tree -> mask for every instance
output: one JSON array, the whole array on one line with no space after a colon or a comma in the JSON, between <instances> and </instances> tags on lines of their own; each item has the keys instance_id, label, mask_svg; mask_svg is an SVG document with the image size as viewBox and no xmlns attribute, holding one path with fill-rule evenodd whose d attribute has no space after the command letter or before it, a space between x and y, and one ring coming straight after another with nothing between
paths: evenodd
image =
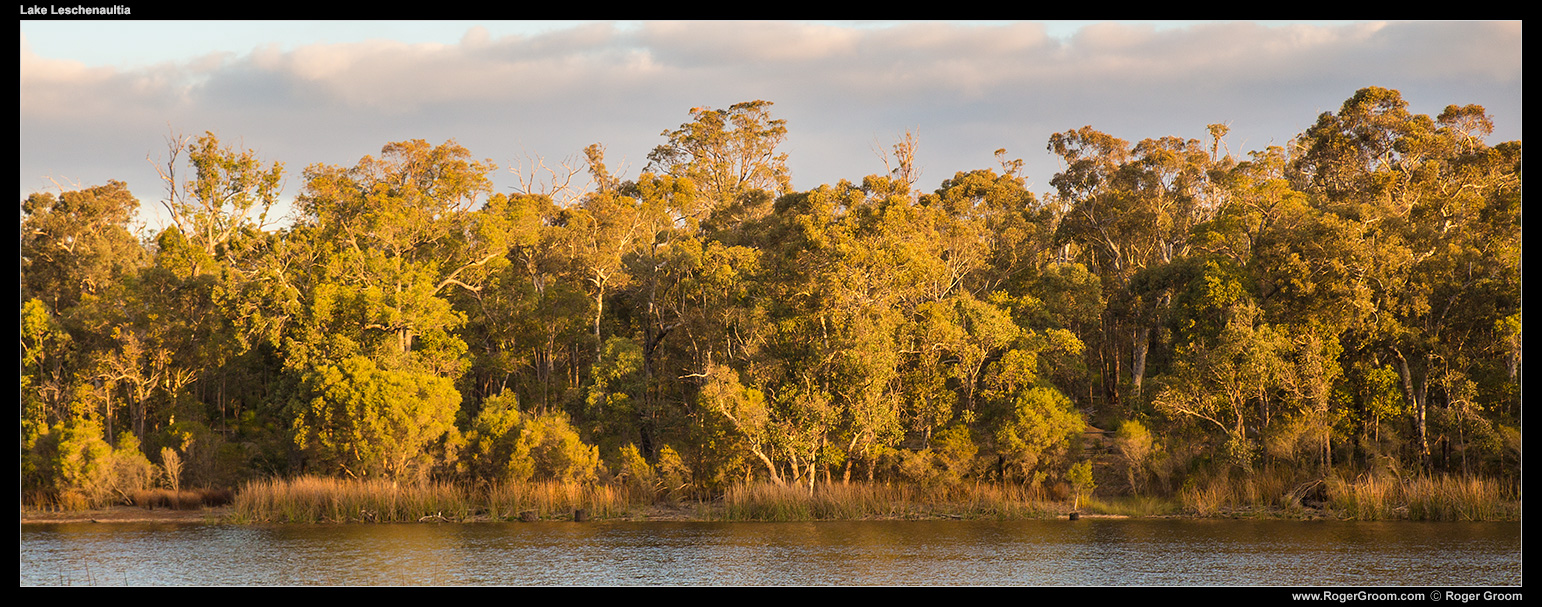
<instances>
[{"instance_id":1,"label":"tree","mask_svg":"<svg viewBox=\"0 0 1542 607\"><path fill-rule=\"evenodd\" d=\"M1108 302L1099 351L1104 353L1104 390L1112 405L1120 400L1118 381L1124 344L1129 343L1131 392L1139 396L1144 378L1153 328L1159 324L1159 309L1165 305L1165 296L1157 293L1155 301L1146 301L1127 290L1132 277L1144 268L1168 264L1185 252L1191 228L1208 218L1211 209L1208 173L1216 161L1198 141L1171 137L1143 140L1131 150L1127 142L1086 127L1052 135L1048 148L1063 159L1067 168L1050 180L1068 209L1057 230L1056 243L1079 246L1088 265L1104 279L1104 294Z\"/></svg>"},{"instance_id":2,"label":"tree","mask_svg":"<svg viewBox=\"0 0 1542 607\"><path fill-rule=\"evenodd\" d=\"M1270 402L1276 391L1289 382L1291 343L1277 328L1261 323L1257 306L1242 296L1230 303L1218 302L1209 314L1219 314L1219 324L1195 333L1193 341L1180 345L1165 386L1153 399L1156 408L1170 416L1206 421L1224 434L1226 454L1232 463L1249 471L1256 457L1257 430L1269 424Z\"/></svg>"},{"instance_id":3,"label":"tree","mask_svg":"<svg viewBox=\"0 0 1542 607\"><path fill-rule=\"evenodd\" d=\"M1411 114L1398 91L1368 86L1346 101L1337 113L1325 113L1295 142L1299 151L1290 169L1293 180L1311 196L1316 207L1341 219L1358 234L1372 260L1353 285L1368 294L1361 327L1354 335L1362 351L1384 352L1400 378L1401 390L1413 420L1418 458L1426 471L1432 469L1428 420L1432 397L1448 406L1459 400L1465 379L1483 367L1472 353L1493 349L1499 320L1519 309L1519 243L1520 143L1515 141L1488 148L1480 139L1492 127L1481 106L1450 106L1437 118Z\"/></svg>"},{"instance_id":4,"label":"tree","mask_svg":"<svg viewBox=\"0 0 1542 607\"><path fill-rule=\"evenodd\" d=\"M984 425L991 430L995 448L1004 466L1002 472L1008 478L1014 477L1032 485L1037 485L1050 476L1050 472L1059 468L1070 454L1076 439L1085 429L1085 423L1068 398L1055 387L1039 380L1037 370L1037 355L1049 347L1038 339L1025 339L1018 343L1021 347L1008 351L993 365L985 384L983 396L987 404Z\"/></svg>"},{"instance_id":5,"label":"tree","mask_svg":"<svg viewBox=\"0 0 1542 607\"><path fill-rule=\"evenodd\" d=\"M583 283L593 302L593 337L596 348L602 343L601 324L605 310L604 303L608 294L630 283L631 279L622 260L638 243L642 230L635 199L613 192L595 192L585 197L579 205L561 210L556 220L564 253L569 264L568 270L575 279Z\"/></svg>"},{"instance_id":6,"label":"tree","mask_svg":"<svg viewBox=\"0 0 1542 607\"><path fill-rule=\"evenodd\" d=\"M764 394L758 390L746 387L740 382L739 373L731 368L719 365L707 368L706 379L699 396L703 406L726 419L745 440L747 449L762 463L773 480L780 484L783 480L770 456L772 422Z\"/></svg>"},{"instance_id":7,"label":"tree","mask_svg":"<svg viewBox=\"0 0 1542 607\"><path fill-rule=\"evenodd\" d=\"M210 260L215 258L219 248L251 225L261 230L269 210L275 204L282 189L283 165L275 161L265 170L252 150L237 151L231 146L222 146L213 132L207 132L190 143L188 137L174 136L168 139L169 156L165 168L157 168L167 188L167 198L162 203L173 223L191 242L203 249ZM184 181L177 178L178 157L185 151L193 170L193 178Z\"/></svg>"},{"instance_id":8,"label":"tree","mask_svg":"<svg viewBox=\"0 0 1542 607\"><path fill-rule=\"evenodd\" d=\"M57 196L50 193L30 194L22 205L21 246L21 281L23 299L40 298L55 315L74 306L85 296L101 292L127 274L134 272L145 263L147 256L129 227L140 204L122 181L110 181L105 185L64 192Z\"/></svg>"},{"instance_id":9,"label":"tree","mask_svg":"<svg viewBox=\"0 0 1542 607\"><path fill-rule=\"evenodd\" d=\"M1068 470L1066 476L1072 487L1074 497L1073 510L1079 509L1079 502L1084 499L1090 499L1092 492L1096 486L1092 474L1090 461L1084 461L1072 465Z\"/></svg>"},{"instance_id":10,"label":"tree","mask_svg":"<svg viewBox=\"0 0 1542 607\"><path fill-rule=\"evenodd\" d=\"M790 192L790 178L786 164L787 154L775 152L788 133L785 120L771 118L769 101L756 100L734 104L725 110L700 107L689 110L693 120L674 130L665 130L662 134L668 141L652 150L645 172L664 173L691 179L704 197L713 202L715 212L732 212L731 205L743 204L746 197L756 190L781 194ZM756 217L738 217L742 221Z\"/></svg>"},{"instance_id":11,"label":"tree","mask_svg":"<svg viewBox=\"0 0 1542 607\"><path fill-rule=\"evenodd\" d=\"M300 215L291 237L305 248L296 281L306 313L286 340L291 368L304 368L311 361L334 361L365 354L393 366L416 363L448 377L463 372L466 344L451 332L465 322L465 315L454 309L446 295L451 289L479 292L494 266L509 250L509 235L499 214L475 212L476 200L492 188L488 176L495 165L471 160L469 151L451 141L435 147L418 140L385 145L379 160L367 156L351 169L318 165L307 168L305 191L295 200Z\"/></svg>"},{"instance_id":12,"label":"tree","mask_svg":"<svg viewBox=\"0 0 1542 607\"><path fill-rule=\"evenodd\" d=\"M318 463L354 477L375 474L394 479L417 479L434 463L431 448L454 430L454 421L462 399L450 380L419 371L382 369L369 358L355 356L333 364L324 365L304 377L301 397L291 403L297 447L314 454Z\"/></svg>"}]
</instances>

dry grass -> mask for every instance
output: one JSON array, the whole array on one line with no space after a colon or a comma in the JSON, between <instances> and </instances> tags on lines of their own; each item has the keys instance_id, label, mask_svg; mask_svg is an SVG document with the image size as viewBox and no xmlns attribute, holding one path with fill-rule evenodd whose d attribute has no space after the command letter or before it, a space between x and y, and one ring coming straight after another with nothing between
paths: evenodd
<instances>
[{"instance_id":1,"label":"dry grass","mask_svg":"<svg viewBox=\"0 0 1542 607\"><path fill-rule=\"evenodd\" d=\"M177 491L165 489L149 489L128 492L128 501L132 505L150 509L162 508L180 510L192 510L230 504L233 500L233 492L229 490L203 489L181 490Z\"/></svg>"},{"instance_id":2,"label":"dry grass","mask_svg":"<svg viewBox=\"0 0 1542 607\"><path fill-rule=\"evenodd\" d=\"M620 486L570 482L511 483L471 489L443 483L397 484L382 480L361 481L305 477L295 479L258 481L247 484L236 496L232 517L239 522L386 522L491 520L552 519L567 520L581 510L598 519L627 517L651 505ZM1088 513L1140 516L1183 514L1203 517L1245 514L1284 517L1332 517L1359 520L1520 520L1519 485L1484 479L1441 477L1400 480L1393 478L1330 479L1317 486L1318 498L1327 500L1321 509L1300 504L1299 478L1283 473L1190 480L1179 493L1176 501L1136 496L1087 500L1083 505ZM1020 485L985 483L932 487L859 483L808 486L759 482L733 486L723 495L720 508L697 504L695 518L766 521L959 518L1027 519L1056 517L1066 512L1067 502ZM207 494L196 499L161 491L148 491L134 498L138 503L175 509L210 502Z\"/></svg>"},{"instance_id":3,"label":"dry grass","mask_svg":"<svg viewBox=\"0 0 1542 607\"><path fill-rule=\"evenodd\" d=\"M1392 508L1393 513L1405 508L1406 518L1414 520L1451 521L1516 520L1520 517L1519 491L1510 491L1500 482L1485 479L1442 476L1413 479L1401 484L1401 501L1406 505Z\"/></svg>"},{"instance_id":4,"label":"dry grass","mask_svg":"<svg viewBox=\"0 0 1542 607\"><path fill-rule=\"evenodd\" d=\"M723 516L728 520L780 521L943 518L1043 518L1056 515L1060 509L1055 505L1041 501L1039 494L1016 485L980 484L933 488L856 483L816 485L812 492L805 486L764 483L750 483L730 488L724 496Z\"/></svg>"},{"instance_id":5,"label":"dry grass","mask_svg":"<svg viewBox=\"0 0 1542 607\"><path fill-rule=\"evenodd\" d=\"M445 483L400 484L381 479L354 481L315 477L302 477L288 480L261 480L247 483L235 498L233 518L245 522L403 522L423 520L427 516L447 519L466 519L474 510L474 505L460 489Z\"/></svg>"},{"instance_id":6,"label":"dry grass","mask_svg":"<svg viewBox=\"0 0 1542 607\"><path fill-rule=\"evenodd\" d=\"M1373 475L1352 479L1334 476L1326 480L1326 502L1320 511L1308 509L1294 499L1292 489L1300 479L1288 476L1265 473L1242 478L1213 478L1187 484L1178 496L1183 511L1196 516L1215 516L1243 509L1261 510L1277 516L1324 516L1353 520L1417 520L1442 521L1520 520L1520 489L1492 479L1445 476L1402 479Z\"/></svg>"},{"instance_id":7,"label":"dry grass","mask_svg":"<svg viewBox=\"0 0 1542 607\"><path fill-rule=\"evenodd\" d=\"M570 517L579 508L596 518L620 516L630 508L624 491L607 486L573 482L514 483L492 486L480 491L445 483L395 483L385 480L345 480L315 477L301 477L296 479L255 481L247 484L236 497L233 518L243 522L372 522L465 521L486 517L495 520L514 520L527 511L542 519Z\"/></svg>"},{"instance_id":8,"label":"dry grass","mask_svg":"<svg viewBox=\"0 0 1542 607\"><path fill-rule=\"evenodd\" d=\"M532 512L537 517L543 519L563 518L571 515L577 510L586 510L591 517L606 518L624 515L633 507L626 489L602 485L567 482L549 481L545 482L500 484L488 488L483 499L484 509L493 520L513 520L525 512Z\"/></svg>"}]
</instances>

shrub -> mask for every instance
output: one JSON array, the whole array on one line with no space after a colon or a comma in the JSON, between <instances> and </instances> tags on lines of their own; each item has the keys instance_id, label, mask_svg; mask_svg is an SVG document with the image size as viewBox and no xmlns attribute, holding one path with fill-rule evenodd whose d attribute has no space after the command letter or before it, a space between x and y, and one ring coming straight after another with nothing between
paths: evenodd
<instances>
[{"instance_id":1,"label":"shrub","mask_svg":"<svg viewBox=\"0 0 1542 607\"><path fill-rule=\"evenodd\" d=\"M1012 414L995 430L996 447L1009 466L1007 471L1024 480L1036 478L1036 473L1056 467L1054 463L1067 457L1076 438L1085 428L1085 423L1072 406L1070 400L1056 389L1044 387L1036 387L1015 393L1012 402Z\"/></svg>"},{"instance_id":2,"label":"shrub","mask_svg":"<svg viewBox=\"0 0 1542 607\"><path fill-rule=\"evenodd\" d=\"M1144 488L1147 473L1146 468L1154 450L1154 441L1148 429L1137 420L1128 420L1121 423L1116 433L1116 448L1124 461L1131 488L1138 492Z\"/></svg>"},{"instance_id":3,"label":"shrub","mask_svg":"<svg viewBox=\"0 0 1542 607\"><path fill-rule=\"evenodd\" d=\"M597 480L600 464L598 449L583 442L565 414L553 413L536 417L528 422L520 439L530 441L530 456L534 460L535 472L539 478L552 480L584 482Z\"/></svg>"}]
</instances>

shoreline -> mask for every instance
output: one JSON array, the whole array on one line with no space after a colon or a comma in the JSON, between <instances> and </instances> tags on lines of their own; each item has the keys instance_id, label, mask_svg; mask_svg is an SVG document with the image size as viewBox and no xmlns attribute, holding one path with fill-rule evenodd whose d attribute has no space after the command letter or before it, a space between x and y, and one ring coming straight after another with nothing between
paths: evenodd
<instances>
[{"instance_id":1,"label":"shoreline","mask_svg":"<svg viewBox=\"0 0 1542 607\"><path fill-rule=\"evenodd\" d=\"M56 511L21 510L19 524L102 524L125 523L154 524L228 524L232 525L267 524L232 521L233 506L206 507L192 510L182 510L162 508L148 509L137 506L115 506L110 508L68 512ZM1141 519L1238 520L1242 519L1315 521L1354 520L1317 512L1307 514L1249 509L1205 515L1186 514L1134 515L1079 512L1079 519ZM700 509L690 506L654 505L642 511L616 517L598 517L586 522L763 522L759 521L725 521L720 518L702 515ZM967 517L959 515L936 515L919 518L903 518L891 517L848 519L809 519L813 521L838 520L997 520L990 517ZM484 514L459 520L431 516L420 522L463 524L474 523L519 522L494 519ZM1067 510L1050 517L1022 517L1000 520L1068 520ZM309 524L351 524L359 521L323 521ZM569 517L544 518L540 522L572 521ZM1519 518L1500 520L1467 522L1519 522ZM1380 519L1386 522L1408 521L1406 519Z\"/></svg>"}]
</instances>

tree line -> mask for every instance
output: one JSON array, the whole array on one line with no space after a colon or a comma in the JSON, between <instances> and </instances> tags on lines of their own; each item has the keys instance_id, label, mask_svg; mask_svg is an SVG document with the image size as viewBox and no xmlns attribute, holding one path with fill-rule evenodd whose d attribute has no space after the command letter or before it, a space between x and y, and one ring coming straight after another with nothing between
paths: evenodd
<instances>
[{"instance_id":1,"label":"tree line","mask_svg":"<svg viewBox=\"0 0 1542 607\"><path fill-rule=\"evenodd\" d=\"M1223 125L1210 125L1208 141L1167 137L1131 143L1087 127L1052 135L1046 149L1063 162L1046 195L1028 191L1019 161L998 150L999 166L957 173L929 191L916 184L916 140L907 133L883 160L888 172L794 192L780 144L788 131L766 100L692 110L632 180L608 172L599 143L574 167L545 167L512 192L493 191L495 165L454 142L397 141L352 166L305 167L288 226L269 227L287 169L206 135L171 139L162 175L167 226L145 236L130 229L140 204L124 182L26 197L21 228L21 451L24 489L102 497L148 479L166 457L180 462L185 485L231 486L247 478L304 474L470 482L595 481L664 470L704 496L746 479L801 484L863 480L941 485L972 479L1050 486L1088 457L1081 440L1090 425L1117 432L1118 474L1135 492L1170 492L1197 475L1287 468L1309 473L1520 475L1521 142L1485 143L1493 124L1481 106L1448 106L1438 117L1411 114L1397 90L1364 88L1284 146L1232 156Z\"/></svg>"}]
</instances>

